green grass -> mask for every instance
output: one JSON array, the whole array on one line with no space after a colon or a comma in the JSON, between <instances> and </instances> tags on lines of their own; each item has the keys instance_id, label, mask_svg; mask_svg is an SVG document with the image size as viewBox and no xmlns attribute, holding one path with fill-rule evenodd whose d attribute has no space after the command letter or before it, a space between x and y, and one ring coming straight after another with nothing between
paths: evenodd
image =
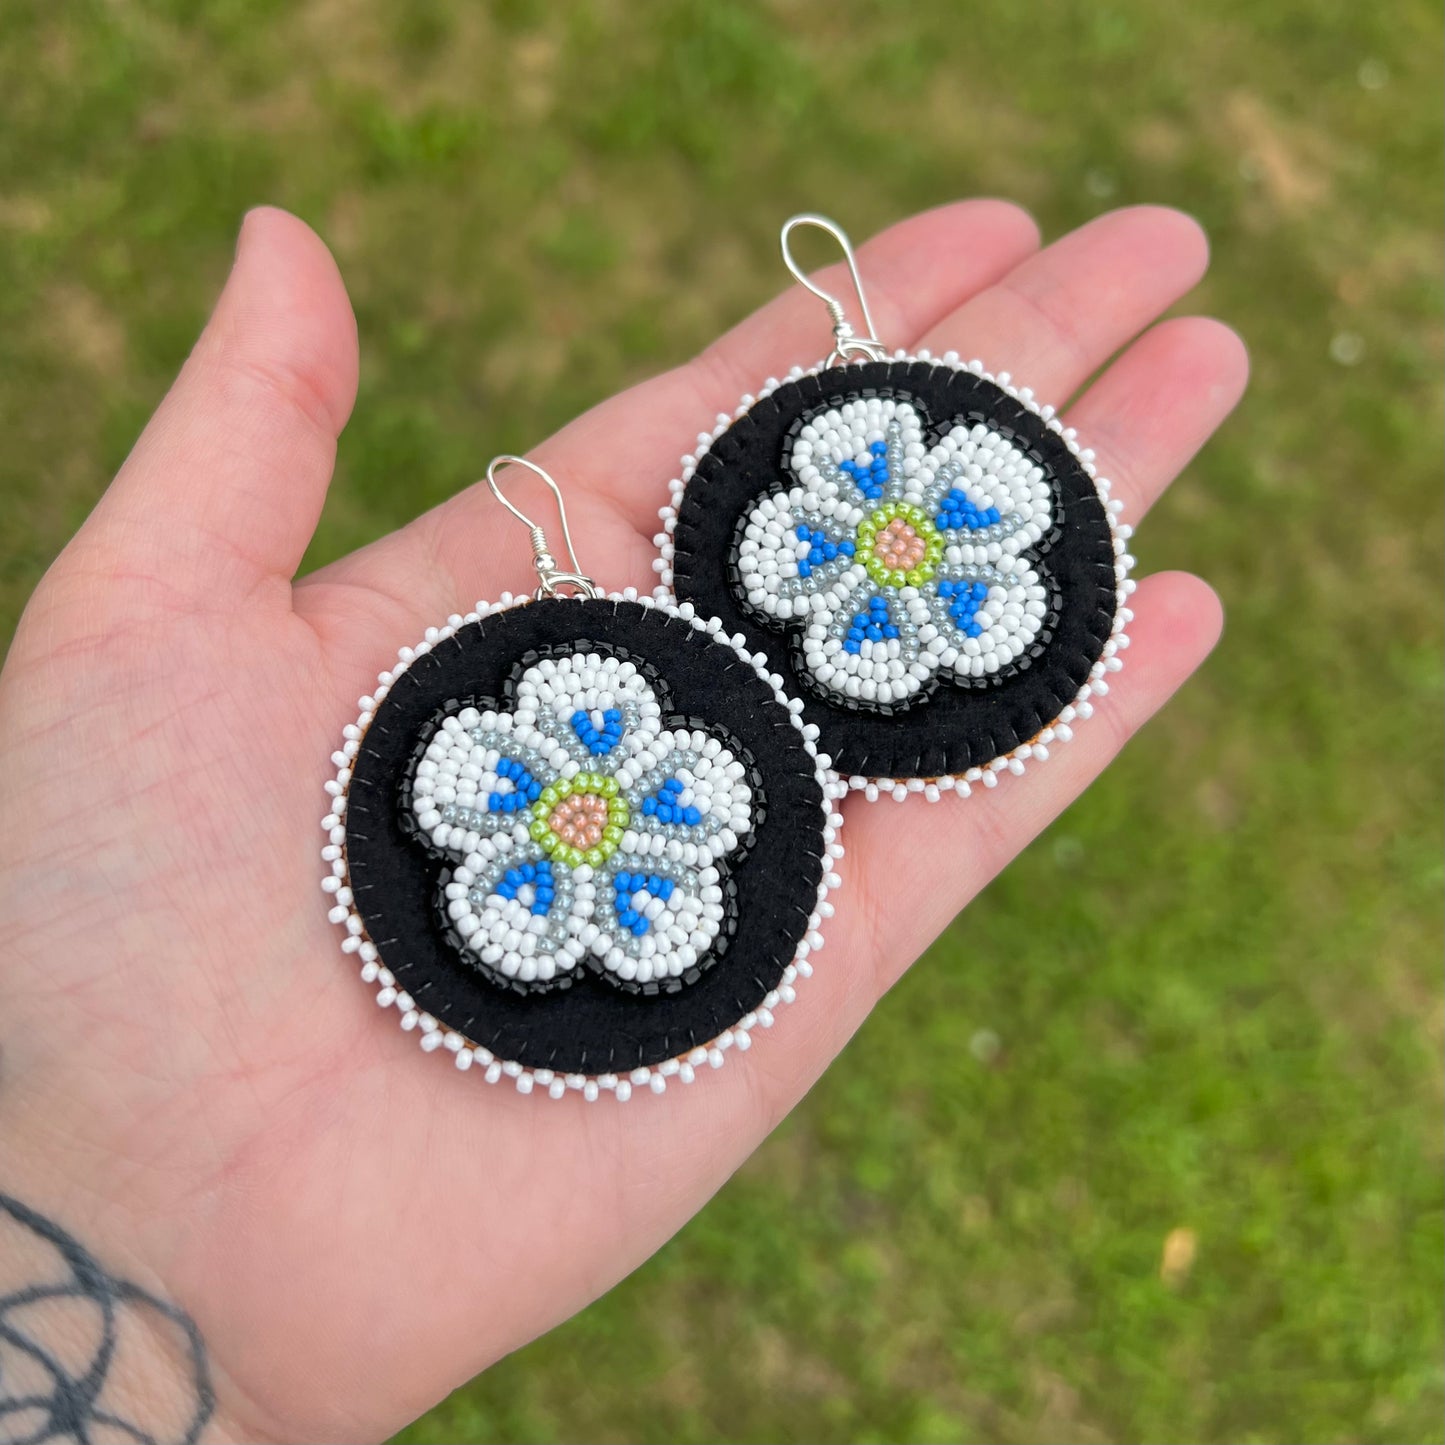
<instances>
[{"instance_id":1,"label":"green grass","mask_svg":"<svg viewBox=\"0 0 1445 1445\"><path fill-rule=\"evenodd\" d=\"M312 559L328 558L391 527L620 386L680 359L782 285L775 228L786 213L823 208L861 235L909 211L966 193L1003 192L1032 206L1051 235L1109 205L1151 198L1193 210L1213 234L1216 267L1191 307L1223 315L1251 342L1256 376L1248 402L1138 538L1143 566L1199 569L1223 591L1231 619L1219 654L1103 782L964 915L888 1000L800 1111L678 1239L609 1297L459 1392L406 1434L420 1441L1416 1441L1441 1439L1440 605L1440 19L1433 4L1344 0L1107 0L1049 7L945 3L452 4L8 0L0 98L0 630L100 492L189 346L225 269L242 208L269 199L299 210L329 238L353 289L364 345L362 392Z\"/></svg>"}]
</instances>

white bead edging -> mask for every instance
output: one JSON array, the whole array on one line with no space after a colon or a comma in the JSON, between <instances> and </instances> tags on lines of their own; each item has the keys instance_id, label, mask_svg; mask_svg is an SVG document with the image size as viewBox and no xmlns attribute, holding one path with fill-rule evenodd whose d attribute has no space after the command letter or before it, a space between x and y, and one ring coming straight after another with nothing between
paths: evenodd
<instances>
[{"instance_id":1,"label":"white bead edging","mask_svg":"<svg viewBox=\"0 0 1445 1445\"><path fill-rule=\"evenodd\" d=\"M989 373L980 360L962 361L958 352L950 350L938 359L925 349L913 354L899 348L888 360L903 363L919 361L973 374L993 383L1036 415L1063 440L1093 482L1104 507L1113 538L1116 582L1116 605L1112 633L1075 698L1036 736L1009 752L959 775L904 779L835 775L847 790L861 791L870 802L888 795L899 802L915 794L936 802L949 790L968 797L976 783L993 789L1004 772L1021 776L1029 760L1046 761L1052 745L1072 740L1074 724L1093 715L1092 697L1108 694L1107 675L1122 670L1121 654L1130 644L1126 630L1134 615L1126 602L1138 586L1128 575L1136 563L1126 547L1134 528L1118 520L1124 503L1110 496L1111 483L1096 472L1093 450L1079 447L1076 429L1062 425L1053 406L1037 403L1031 388L1014 386L1009 372ZM756 395L745 394L733 415L719 413L711 433L699 433L695 452L682 458L680 475L669 483L670 500L658 513L663 528L653 539L660 552L652 567L662 578L653 595L657 603L679 607L674 589L673 535L683 494L699 463L717 439L758 402L783 385L833 368L821 363L808 369L794 366L782 380L769 377ZM844 365L868 364L862 359Z\"/></svg>"},{"instance_id":2,"label":"white bead edging","mask_svg":"<svg viewBox=\"0 0 1445 1445\"><path fill-rule=\"evenodd\" d=\"M734 649L753 666L785 708L814 762L824 801L824 871L807 928L793 960L759 1006L711 1041L675 1058L620 1074L562 1074L501 1059L420 1010L385 966L356 909L345 852L345 814L353 764L366 730L391 687L413 662L465 626L533 599L504 592L497 603L479 602L472 613L450 615L444 626L427 628L420 644L399 649L397 664L379 675L377 688L358 701L359 718L343 730L343 746L331 755L338 773L324 785L331 806L320 824L328 839L320 854L327 867L320 886L331 902L328 920L342 929L341 951L359 959L362 982L375 985L375 1001L381 1009L397 1009L401 1030L416 1033L423 1052L447 1051L458 1070L478 1069L487 1084L510 1080L523 1095L540 1089L556 1100L573 1091L592 1102L606 1092L625 1102L639 1089L662 1095L671 1080L692 1084L702 1068L721 1068L729 1051L746 1052L756 1029L772 1027L778 1007L795 1001L797 981L812 976L812 957L823 947L822 924L834 911L826 895L841 882L835 868L844 853L837 836L844 820L836 805L849 786L831 770L829 757L817 751L817 727L802 720L802 704L788 695L782 678L770 670L766 653L749 653L744 634L727 635L718 619L699 617L691 605L641 596L632 587L607 597L668 612Z\"/></svg>"}]
</instances>

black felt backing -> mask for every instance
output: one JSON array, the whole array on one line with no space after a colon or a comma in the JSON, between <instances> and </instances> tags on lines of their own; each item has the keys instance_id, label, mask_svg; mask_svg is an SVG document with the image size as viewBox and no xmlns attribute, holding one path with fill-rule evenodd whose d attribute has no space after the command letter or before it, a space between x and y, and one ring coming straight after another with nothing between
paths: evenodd
<instances>
[{"instance_id":1,"label":"black felt backing","mask_svg":"<svg viewBox=\"0 0 1445 1445\"><path fill-rule=\"evenodd\" d=\"M562 1073L619 1073L675 1057L712 1040L756 1007L780 981L808 927L824 868L825 805L813 758L771 687L733 649L667 612L633 603L567 599L522 605L469 624L417 660L393 684L362 739L348 793L346 853L355 906L385 965L420 1008L502 1059ZM442 715L466 705L510 711L522 672L539 657L577 649L625 656L643 669L663 708L664 726L705 726L749 760L757 793L752 838L719 866L725 875L730 915L695 979L676 989L644 992L607 982L595 965L579 966L567 987L525 989L491 976L460 951L436 896L451 862L439 858L412 824L404 805L412 762Z\"/></svg>"},{"instance_id":2,"label":"black felt backing","mask_svg":"<svg viewBox=\"0 0 1445 1445\"><path fill-rule=\"evenodd\" d=\"M713 443L684 490L674 533L674 589L677 597L747 637L754 650L764 650L805 705L804 717L819 727L820 747L843 776L934 778L982 766L1037 736L1077 695L1111 635L1117 600L1112 529L1097 488L1065 441L1034 413L992 381L945 365L917 361L852 364L786 383L758 402ZM812 414L873 394L911 401L923 421L925 446L932 446L955 425L982 422L1008 438L1042 467L1053 489L1053 528L1024 556L1033 562L1053 600L1043 628L1025 656L989 677L959 681L941 676L903 705L882 706L840 697L820 687L802 663L802 622L769 619L747 607L736 577L737 541L747 514L762 496L795 485L787 460L797 433Z\"/></svg>"}]
</instances>

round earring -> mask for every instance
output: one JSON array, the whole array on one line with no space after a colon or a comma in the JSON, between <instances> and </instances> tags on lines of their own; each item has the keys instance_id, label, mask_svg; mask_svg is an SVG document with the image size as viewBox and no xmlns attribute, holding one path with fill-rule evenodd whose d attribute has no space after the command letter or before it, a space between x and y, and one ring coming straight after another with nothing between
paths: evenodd
<instances>
[{"instance_id":1,"label":"round earring","mask_svg":"<svg viewBox=\"0 0 1445 1445\"><path fill-rule=\"evenodd\" d=\"M687 604L743 636L787 679L840 776L872 798L988 786L1070 737L1074 721L1088 717L1127 643L1131 529L1116 520L1120 508L1071 429L1005 372L993 377L979 361L889 351L876 335L851 245L829 218L800 214L781 228L783 261L832 317L834 348L822 365L767 381L684 457L659 536L660 597ZM789 236L801 225L824 229L844 251L867 335L857 337L840 302L810 280L793 259Z\"/></svg>"},{"instance_id":2,"label":"round earring","mask_svg":"<svg viewBox=\"0 0 1445 1445\"><path fill-rule=\"evenodd\" d=\"M764 660L731 639L721 623L629 591L607 596L580 570L556 481L524 458L498 457L486 471L492 494L529 529L539 584L533 597L504 595L430 629L384 673L333 758L323 885L345 951L424 1051L449 1051L457 1068L554 1096L660 1092L745 1048L810 971L839 857L839 784L813 743L816 733ZM510 464L537 474L555 496L571 570L558 567L541 528L502 493L496 474Z\"/></svg>"}]
</instances>

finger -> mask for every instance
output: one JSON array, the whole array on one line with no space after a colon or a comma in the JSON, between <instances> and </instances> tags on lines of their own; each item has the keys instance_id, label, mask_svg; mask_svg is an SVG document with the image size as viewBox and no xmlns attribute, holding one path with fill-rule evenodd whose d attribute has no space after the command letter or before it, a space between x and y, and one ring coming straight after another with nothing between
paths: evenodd
<instances>
[{"instance_id":1,"label":"finger","mask_svg":"<svg viewBox=\"0 0 1445 1445\"><path fill-rule=\"evenodd\" d=\"M102 554L126 576L181 591L190 602L229 605L268 578L290 579L314 530L333 468L336 440L351 410L357 382L356 326L340 275L326 247L302 221L276 209L251 211L244 221L231 274L207 326L175 383L77 540L79 549Z\"/></svg>"},{"instance_id":2,"label":"finger","mask_svg":"<svg viewBox=\"0 0 1445 1445\"><path fill-rule=\"evenodd\" d=\"M982 360L991 372L1008 371L1017 385L1029 386L1043 401L1061 404L1107 359L1199 281L1208 266L1208 246L1203 231L1193 219L1169 208L1141 206L1108 213L1053 243L930 328L920 344L938 353L951 349Z\"/></svg>"},{"instance_id":3,"label":"finger","mask_svg":"<svg viewBox=\"0 0 1445 1445\"><path fill-rule=\"evenodd\" d=\"M1099 472L1113 483L1113 495L1124 502L1123 520L1136 523L1240 400L1248 378L1249 363L1245 344L1233 330L1212 318L1190 317L1165 321L1136 341L1080 398L1064 417L1094 451Z\"/></svg>"}]
</instances>

